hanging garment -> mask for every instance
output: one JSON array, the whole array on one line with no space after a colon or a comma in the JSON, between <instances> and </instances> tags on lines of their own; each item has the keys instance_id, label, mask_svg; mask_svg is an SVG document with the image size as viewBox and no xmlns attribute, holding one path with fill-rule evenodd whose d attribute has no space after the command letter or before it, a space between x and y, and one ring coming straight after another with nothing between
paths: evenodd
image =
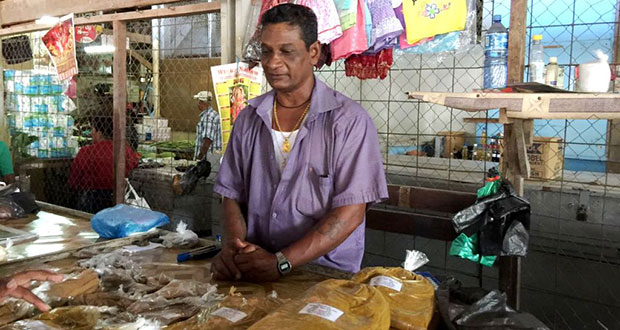
<instances>
[{"instance_id":1,"label":"hanging garment","mask_svg":"<svg viewBox=\"0 0 620 330\"><path fill-rule=\"evenodd\" d=\"M370 11L372 19L372 31L370 43L371 47L368 47L373 51L377 51L383 49L402 33L404 29L400 22L396 17L393 9L391 0L367 0L368 7Z\"/></svg>"},{"instance_id":2,"label":"hanging garment","mask_svg":"<svg viewBox=\"0 0 620 330\"><path fill-rule=\"evenodd\" d=\"M323 44L328 44L342 36L343 32L341 28L339 14L333 1L317 0L301 0L297 2L312 9L316 15L318 20L318 40Z\"/></svg>"},{"instance_id":3,"label":"hanging garment","mask_svg":"<svg viewBox=\"0 0 620 330\"><path fill-rule=\"evenodd\" d=\"M338 12L340 21L341 28L343 32L347 30L355 25L357 20L357 10L358 0L334 0L334 3Z\"/></svg>"},{"instance_id":4,"label":"hanging garment","mask_svg":"<svg viewBox=\"0 0 620 330\"><path fill-rule=\"evenodd\" d=\"M373 44L371 43L372 35L372 16L370 11L366 0L362 0L360 1L363 5L363 9L365 24L365 28L367 40L367 48L370 48Z\"/></svg>"},{"instance_id":5,"label":"hanging garment","mask_svg":"<svg viewBox=\"0 0 620 330\"><path fill-rule=\"evenodd\" d=\"M407 41L406 36L406 31L403 31L400 35L398 39L399 45L398 45L400 49L406 49L410 47L416 46L425 42L429 41L433 39L433 37L423 39L418 42L413 44L409 44ZM398 20L399 20L403 27L405 27L406 26L404 17L402 1L401 0L398 6L394 8L395 14Z\"/></svg>"},{"instance_id":6,"label":"hanging garment","mask_svg":"<svg viewBox=\"0 0 620 330\"><path fill-rule=\"evenodd\" d=\"M364 13L364 0L359 0L357 6L357 15L356 24L351 28L344 31L343 36L333 41L330 45L332 56L332 60L335 61L339 59L346 58L352 55L361 53L368 49L368 44L366 32L366 27Z\"/></svg>"},{"instance_id":7,"label":"hanging garment","mask_svg":"<svg viewBox=\"0 0 620 330\"><path fill-rule=\"evenodd\" d=\"M345 62L345 72L346 76L355 76L362 80L369 79L374 79L378 78L382 79L386 78L393 63L392 49L385 49L374 55L351 55Z\"/></svg>"},{"instance_id":8,"label":"hanging garment","mask_svg":"<svg viewBox=\"0 0 620 330\"><path fill-rule=\"evenodd\" d=\"M422 39L445 33L456 31L460 31L465 28L467 17L467 0L403 0L403 10L406 28L407 42L410 44L416 43Z\"/></svg>"}]
</instances>

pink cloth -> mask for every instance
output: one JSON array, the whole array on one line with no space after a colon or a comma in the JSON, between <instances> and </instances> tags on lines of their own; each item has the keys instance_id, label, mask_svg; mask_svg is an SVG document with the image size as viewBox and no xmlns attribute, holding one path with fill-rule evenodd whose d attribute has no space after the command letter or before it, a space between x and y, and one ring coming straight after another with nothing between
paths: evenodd
<instances>
[{"instance_id":1,"label":"pink cloth","mask_svg":"<svg viewBox=\"0 0 620 330\"><path fill-rule=\"evenodd\" d=\"M319 0L300 0L298 4L311 8L317 17L318 21L318 40L323 44L328 44L344 35L340 24L340 18L336 7L333 1Z\"/></svg>"},{"instance_id":2,"label":"pink cloth","mask_svg":"<svg viewBox=\"0 0 620 330\"><path fill-rule=\"evenodd\" d=\"M351 55L364 53L368 48L368 41L366 31L364 12L363 5L364 1L358 1L356 24L352 27L343 32L343 36L335 40L330 44L332 55L332 60L335 61L339 59L346 58Z\"/></svg>"}]
</instances>

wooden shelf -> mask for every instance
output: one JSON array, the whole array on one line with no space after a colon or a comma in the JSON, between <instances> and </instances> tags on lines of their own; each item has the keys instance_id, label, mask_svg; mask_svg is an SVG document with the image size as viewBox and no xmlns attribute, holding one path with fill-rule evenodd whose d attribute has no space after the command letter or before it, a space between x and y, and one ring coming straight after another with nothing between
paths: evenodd
<instances>
[{"instance_id":1,"label":"wooden shelf","mask_svg":"<svg viewBox=\"0 0 620 330\"><path fill-rule=\"evenodd\" d=\"M608 93L598 94L573 93L462 93L419 92L408 92L409 98L472 112L501 108L505 108L507 117L521 119L620 119L620 94L612 94Z\"/></svg>"}]
</instances>

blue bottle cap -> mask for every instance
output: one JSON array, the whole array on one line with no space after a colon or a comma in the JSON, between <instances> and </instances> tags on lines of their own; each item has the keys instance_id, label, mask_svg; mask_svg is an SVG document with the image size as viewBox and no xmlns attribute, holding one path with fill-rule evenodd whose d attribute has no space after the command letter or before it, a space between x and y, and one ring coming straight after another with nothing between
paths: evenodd
<instances>
[{"instance_id":1,"label":"blue bottle cap","mask_svg":"<svg viewBox=\"0 0 620 330\"><path fill-rule=\"evenodd\" d=\"M494 24L496 22L501 22L501 15L493 15L493 20Z\"/></svg>"}]
</instances>

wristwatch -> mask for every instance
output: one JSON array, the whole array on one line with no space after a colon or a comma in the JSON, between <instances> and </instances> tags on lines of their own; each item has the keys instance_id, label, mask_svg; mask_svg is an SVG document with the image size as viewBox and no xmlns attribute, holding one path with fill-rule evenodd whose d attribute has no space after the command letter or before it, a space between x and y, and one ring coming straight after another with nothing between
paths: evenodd
<instances>
[{"instance_id":1,"label":"wristwatch","mask_svg":"<svg viewBox=\"0 0 620 330\"><path fill-rule=\"evenodd\" d=\"M284 275L288 273L292 270L292 266L288 259L286 258L282 252L276 252L275 255L277 259L277 266L278 272L282 275Z\"/></svg>"}]
</instances>

